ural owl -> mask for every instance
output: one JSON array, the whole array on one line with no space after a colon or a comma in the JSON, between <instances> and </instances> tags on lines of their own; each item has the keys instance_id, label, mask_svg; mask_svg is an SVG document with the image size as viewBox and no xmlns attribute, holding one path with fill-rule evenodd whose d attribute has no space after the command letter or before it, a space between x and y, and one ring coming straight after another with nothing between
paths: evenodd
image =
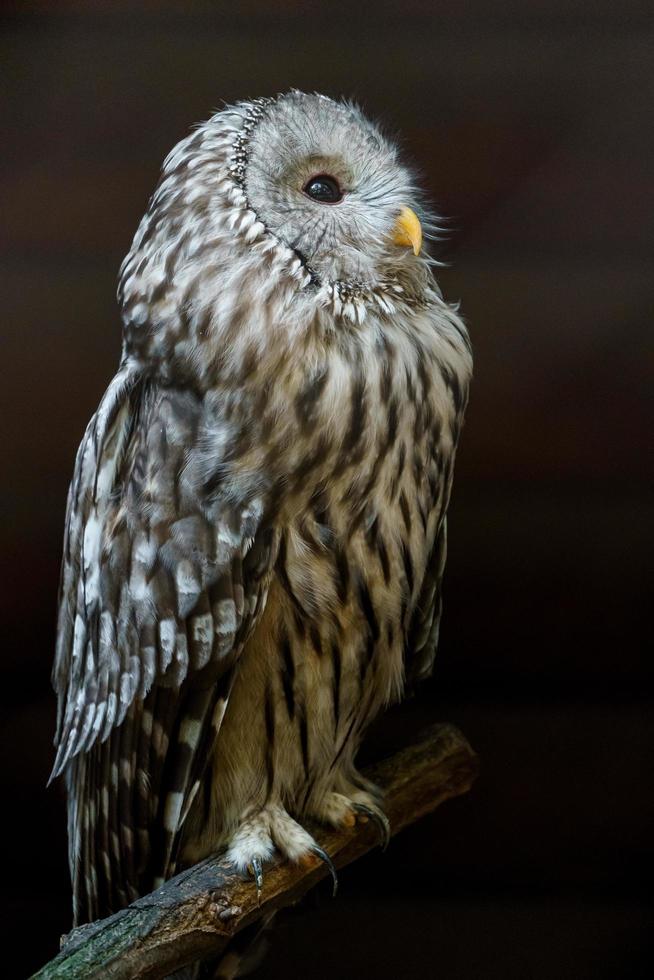
<instances>
[{"instance_id":1,"label":"ural owl","mask_svg":"<svg viewBox=\"0 0 654 980\"><path fill-rule=\"evenodd\" d=\"M125 331L121 364L86 431L77 457L67 510L54 683L58 697L57 757L52 775L66 774L75 922L90 920L119 909L183 867L220 848L261 889L265 864L275 850L293 862L314 853L328 860L301 823L307 815L338 827L362 810L384 824L380 794L356 772L355 756L366 727L379 710L430 671L437 643L452 468L472 366L467 332L455 311L444 302L421 246L421 227L429 218L396 149L355 106L295 91L279 97L240 103L217 113L173 148L120 273L118 296Z\"/></svg>"}]
</instances>

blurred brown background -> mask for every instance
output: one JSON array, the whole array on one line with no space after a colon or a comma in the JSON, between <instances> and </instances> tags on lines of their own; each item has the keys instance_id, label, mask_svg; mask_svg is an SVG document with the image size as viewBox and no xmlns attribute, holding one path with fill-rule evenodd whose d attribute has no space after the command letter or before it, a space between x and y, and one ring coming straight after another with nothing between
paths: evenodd
<instances>
[{"instance_id":1,"label":"blurred brown background","mask_svg":"<svg viewBox=\"0 0 654 980\"><path fill-rule=\"evenodd\" d=\"M462 0L450 4L415 0L340 5L308 2L27 2L5 4L0 42L2 126L0 169L2 340L1 431L3 683L0 687L4 836L2 867L3 976L24 977L53 953L70 920L62 796L45 785L52 758L54 702L49 683L65 495L79 438L119 360L120 332L114 297L116 274L168 149L222 101L275 93L293 86L353 97L398 132L452 232L441 251L450 266L439 276L449 300L461 299L476 351L476 378L461 448L452 509L443 637L435 678L412 703L379 724L367 752L386 751L425 721L444 718L460 725L483 757L477 788L342 875L339 898L316 900L277 929L260 977L348 977L538 980L653 976L647 954L652 922L652 613L647 601L652 577L651 420L645 417L652 376L653 42L650 4L633 0Z\"/></svg>"}]
</instances>

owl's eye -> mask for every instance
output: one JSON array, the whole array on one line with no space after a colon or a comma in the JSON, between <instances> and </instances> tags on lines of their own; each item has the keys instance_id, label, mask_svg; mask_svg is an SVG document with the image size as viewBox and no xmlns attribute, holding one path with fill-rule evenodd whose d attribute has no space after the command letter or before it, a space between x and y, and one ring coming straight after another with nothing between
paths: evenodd
<instances>
[{"instance_id":1,"label":"owl's eye","mask_svg":"<svg viewBox=\"0 0 654 980\"><path fill-rule=\"evenodd\" d=\"M310 178L303 188L303 192L313 200L323 203L337 203L343 199L343 193L337 180L328 174L319 174Z\"/></svg>"}]
</instances>

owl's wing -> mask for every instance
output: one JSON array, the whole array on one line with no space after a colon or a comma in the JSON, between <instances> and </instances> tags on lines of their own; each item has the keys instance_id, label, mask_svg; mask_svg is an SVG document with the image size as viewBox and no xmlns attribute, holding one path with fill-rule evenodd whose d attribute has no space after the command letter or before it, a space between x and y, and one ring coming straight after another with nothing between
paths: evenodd
<instances>
[{"instance_id":1,"label":"owl's wing","mask_svg":"<svg viewBox=\"0 0 654 980\"><path fill-rule=\"evenodd\" d=\"M78 917L94 918L134 899L141 889L172 873L180 829L200 780L227 703L234 666L244 640L264 604L267 574L272 562L273 534L260 529L261 503L257 498L240 499L235 489L221 496L219 462L211 454L211 431L201 397L192 392L158 387L125 366L112 382L86 432L78 454L68 502L56 654L53 680L58 696L57 752L53 776L65 770L69 789L69 847Z\"/></svg>"},{"instance_id":2,"label":"owl's wing","mask_svg":"<svg viewBox=\"0 0 654 980\"><path fill-rule=\"evenodd\" d=\"M442 581L447 552L447 518L443 516L426 569L418 601L410 622L407 641L406 664L406 680L409 688L430 675L437 650L442 606Z\"/></svg>"}]
</instances>

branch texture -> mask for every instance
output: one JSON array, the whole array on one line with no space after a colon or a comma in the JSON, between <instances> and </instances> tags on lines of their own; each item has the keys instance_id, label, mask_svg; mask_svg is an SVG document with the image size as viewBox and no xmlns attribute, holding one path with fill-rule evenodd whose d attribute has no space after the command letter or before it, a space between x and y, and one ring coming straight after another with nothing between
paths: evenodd
<instances>
[{"instance_id":1,"label":"branch texture","mask_svg":"<svg viewBox=\"0 0 654 980\"><path fill-rule=\"evenodd\" d=\"M158 980L187 965L219 954L238 931L272 912L294 903L329 872L323 864L308 869L281 861L267 865L260 901L253 883L239 875L218 855L202 862L166 882L162 887L108 918L77 928L67 936L60 954L35 974L33 980L91 980L102 977L111 980ZM477 773L477 757L459 730L443 723L428 728L415 743L366 770L365 775L384 789L386 809L393 835L430 812L447 799L467 792ZM379 843L373 821L338 831L306 825L322 848L329 854L335 866L343 868Z\"/></svg>"}]
</instances>

